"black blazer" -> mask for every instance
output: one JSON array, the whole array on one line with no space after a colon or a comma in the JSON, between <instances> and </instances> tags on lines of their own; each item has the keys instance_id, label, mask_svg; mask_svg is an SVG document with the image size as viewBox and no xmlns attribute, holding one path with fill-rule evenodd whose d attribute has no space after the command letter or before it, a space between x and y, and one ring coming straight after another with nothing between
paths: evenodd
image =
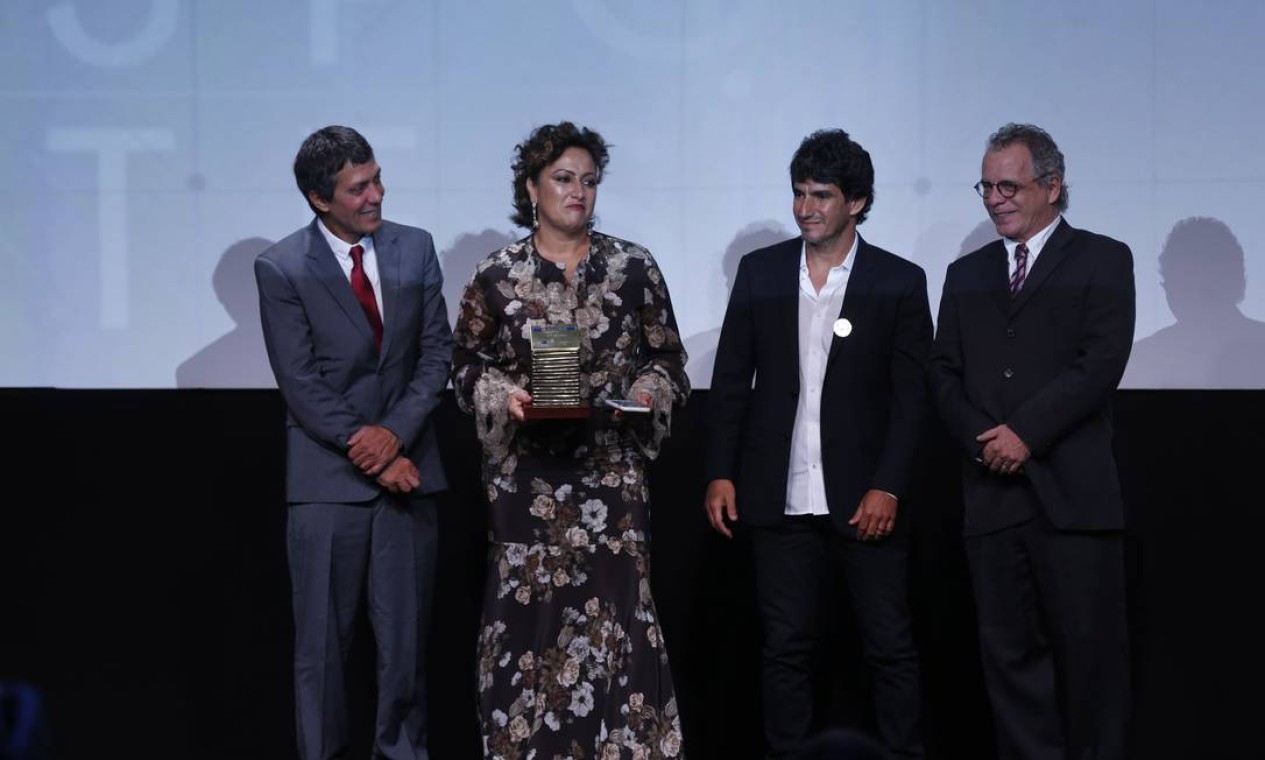
<instances>
[{"instance_id":1,"label":"black blazer","mask_svg":"<svg viewBox=\"0 0 1265 760\"><path fill-rule=\"evenodd\" d=\"M827 362L821 405L821 440L826 495L833 522L844 533L856 533L848 523L866 490L877 488L901 497L906 494L929 410L925 374L932 333L925 274L919 266L860 240L840 314L854 326L848 338L834 337ZM798 324L799 265L803 241L797 238L749 253L741 259L721 331L709 397L709 439L706 463L707 480L722 478L735 481L739 519L756 526L775 525L784 516L792 437L800 387Z\"/></svg>"},{"instance_id":2,"label":"black blazer","mask_svg":"<svg viewBox=\"0 0 1265 760\"><path fill-rule=\"evenodd\" d=\"M1131 249L1117 240L1071 227L1063 220L1045 244L1016 299L1009 297L1007 253L999 239L952 263L947 269L930 369L931 384L938 408L950 431L967 454L963 469L966 534L981 534L1021 521L1041 508L1056 528L1067 530L1102 530L1123 528L1123 508L1112 448L1110 401L1124 371L1131 348L1136 313ZM1021 475L994 475L972 461L981 449L974 437L1004 421L1033 452Z\"/></svg>"}]
</instances>

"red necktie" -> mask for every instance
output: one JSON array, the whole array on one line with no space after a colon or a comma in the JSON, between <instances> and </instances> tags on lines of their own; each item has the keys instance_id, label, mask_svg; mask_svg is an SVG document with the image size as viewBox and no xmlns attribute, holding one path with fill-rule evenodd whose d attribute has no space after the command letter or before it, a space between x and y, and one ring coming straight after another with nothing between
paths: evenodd
<instances>
[{"instance_id":1,"label":"red necktie","mask_svg":"<svg viewBox=\"0 0 1265 760\"><path fill-rule=\"evenodd\" d=\"M355 245L349 250L353 263L350 280L352 288L365 314L372 329L377 347L381 349L383 325L378 309L372 285L363 268L362 259L364 250L361 245Z\"/></svg>"},{"instance_id":2,"label":"red necktie","mask_svg":"<svg viewBox=\"0 0 1265 760\"><path fill-rule=\"evenodd\" d=\"M1010 293L1013 298L1022 287L1026 277L1026 273L1028 250L1025 244L1020 243L1016 248L1015 253L1016 268L1010 279Z\"/></svg>"}]
</instances>

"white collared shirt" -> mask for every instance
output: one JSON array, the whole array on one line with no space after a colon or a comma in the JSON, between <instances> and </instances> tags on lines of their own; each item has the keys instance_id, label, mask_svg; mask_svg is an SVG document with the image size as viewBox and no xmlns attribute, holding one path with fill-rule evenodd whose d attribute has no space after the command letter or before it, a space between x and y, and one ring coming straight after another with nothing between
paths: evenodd
<instances>
[{"instance_id":1,"label":"white collared shirt","mask_svg":"<svg viewBox=\"0 0 1265 760\"><path fill-rule=\"evenodd\" d=\"M1026 243L1028 249L1025 276L1032 271L1038 256L1054 230L1062 220L1061 214L1056 216L1053 222L1032 236ZM1015 259L1015 251L1020 242L1004 237L1003 242L1007 252L1008 272L1008 282L1012 279L1017 268L1017 263Z\"/></svg>"},{"instance_id":2,"label":"white collared shirt","mask_svg":"<svg viewBox=\"0 0 1265 760\"><path fill-rule=\"evenodd\" d=\"M800 389L792 438L785 511L789 515L829 515L824 482L821 443L821 397L829 354L834 337L834 325L839 316L858 248L859 234L841 264L831 269L820 293L815 290L809 275L806 250L801 250L798 307Z\"/></svg>"},{"instance_id":3,"label":"white collared shirt","mask_svg":"<svg viewBox=\"0 0 1265 760\"><path fill-rule=\"evenodd\" d=\"M374 296L378 309L379 314L385 321L385 312L383 306L382 293L373 240L371 236L365 236L357 243L363 247L362 266L373 288ZM318 227L328 243L350 284L353 263L350 253L352 245L340 239L331 232L318 217Z\"/></svg>"}]
</instances>

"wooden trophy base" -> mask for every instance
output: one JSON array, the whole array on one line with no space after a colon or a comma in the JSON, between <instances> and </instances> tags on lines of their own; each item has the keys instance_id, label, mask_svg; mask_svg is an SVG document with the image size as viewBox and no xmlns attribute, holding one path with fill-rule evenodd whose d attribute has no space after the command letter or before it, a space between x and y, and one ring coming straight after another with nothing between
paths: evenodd
<instances>
[{"instance_id":1,"label":"wooden trophy base","mask_svg":"<svg viewBox=\"0 0 1265 760\"><path fill-rule=\"evenodd\" d=\"M563 419L585 419L591 415L591 408L586 404L575 406L536 406L528 403L523 406L525 420L529 421Z\"/></svg>"}]
</instances>

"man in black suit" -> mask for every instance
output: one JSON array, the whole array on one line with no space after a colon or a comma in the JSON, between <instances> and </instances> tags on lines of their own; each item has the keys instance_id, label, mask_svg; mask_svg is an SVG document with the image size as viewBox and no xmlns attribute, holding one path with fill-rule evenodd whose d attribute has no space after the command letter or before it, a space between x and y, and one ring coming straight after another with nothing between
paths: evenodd
<instances>
[{"instance_id":1,"label":"man in black suit","mask_svg":"<svg viewBox=\"0 0 1265 760\"><path fill-rule=\"evenodd\" d=\"M1123 508L1113 453L1109 405L1130 353L1135 314L1134 283L1130 248L1118 241L1072 227L1061 217L1068 201L1063 156L1049 134L1035 126L1008 124L990 137L976 189L1001 237L948 266L929 375L937 403L950 433L965 450L963 477L965 543L977 607L985 678L995 716L999 757L1032 760L1121 759L1130 698L1122 548Z\"/></svg>"},{"instance_id":2,"label":"man in black suit","mask_svg":"<svg viewBox=\"0 0 1265 760\"><path fill-rule=\"evenodd\" d=\"M813 726L812 674L821 610L821 590L832 567L841 566L850 591L867 664L873 669L879 733L888 750L899 757L921 757L919 667L911 630L907 588L908 511L903 504L928 411L924 376L932 331L924 273L918 266L863 241L856 230L873 204L873 168L869 154L841 130L821 130L804 139L790 165L794 215L802 236L755 251L740 260L719 340L710 393L706 509L713 528L728 538L738 516L750 530L755 562L758 607L764 631L763 690L765 735L769 758L784 758L802 750Z\"/></svg>"}]
</instances>

